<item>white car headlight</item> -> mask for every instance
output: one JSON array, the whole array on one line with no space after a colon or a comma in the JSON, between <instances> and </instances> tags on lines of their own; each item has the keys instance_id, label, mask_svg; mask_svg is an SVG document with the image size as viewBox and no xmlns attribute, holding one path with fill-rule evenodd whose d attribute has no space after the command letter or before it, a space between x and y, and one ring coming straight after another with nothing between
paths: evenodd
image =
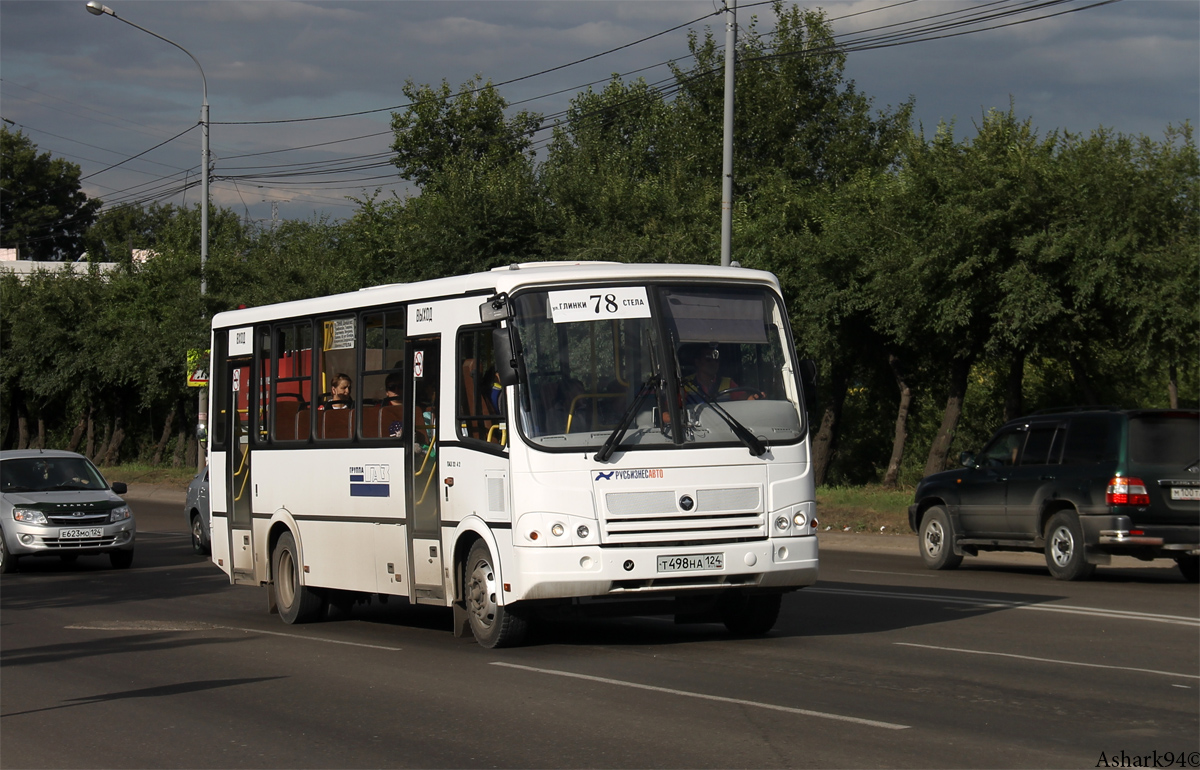
<instances>
[{"instance_id":1,"label":"white car headlight","mask_svg":"<svg viewBox=\"0 0 1200 770\"><path fill-rule=\"evenodd\" d=\"M111 523L128 519L133 515L128 505L122 505L112 510L110 514L109 521Z\"/></svg>"},{"instance_id":2,"label":"white car headlight","mask_svg":"<svg viewBox=\"0 0 1200 770\"><path fill-rule=\"evenodd\" d=\"M29 524L47 525L48 521L42 512L34 509L24 508L14 508L12 513L14 520Z\"/></svg>"}]
</instances>

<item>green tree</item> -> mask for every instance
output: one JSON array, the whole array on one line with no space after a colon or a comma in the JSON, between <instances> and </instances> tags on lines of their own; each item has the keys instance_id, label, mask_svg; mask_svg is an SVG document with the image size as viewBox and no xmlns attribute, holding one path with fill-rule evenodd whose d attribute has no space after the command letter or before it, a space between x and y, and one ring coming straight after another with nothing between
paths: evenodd
<instances>
[{"instance_id":1,"label":"green tree","mask_svg":"<svg viewBox=\"0 0 1200 770\"><path fill-rule=\"evenodd\" d=\"M403 113L393 113L392 127L396 137L391 148L397 153L394 162L402 176L424 189L452 167L490 167L503 166L527 157L532 142L531 135L540 126L541 116L521 110L510 118L505 115L507 103L489 82L480 86L478 77L462 85L457 95L452 95L449 84L444 80L437 90L427 85L419 86L409 79L402 90L411 103Z\"/></svg>"},{"instance_id":2,"label":"green tree","mask_svg":"<svg viewBox=\"0 0 1200 770\"><path fill-rule=\"evenodd\" d=\"M0 245L7 248L17 248L21 257L41 261L73 261L82 255L84 236L102 202L97 199L89 199L80 189L80 166L46 153L38 154L36 145L22 131L10 132L6 126L0 126L0 207Z\"/></svg>"}]
</instances>

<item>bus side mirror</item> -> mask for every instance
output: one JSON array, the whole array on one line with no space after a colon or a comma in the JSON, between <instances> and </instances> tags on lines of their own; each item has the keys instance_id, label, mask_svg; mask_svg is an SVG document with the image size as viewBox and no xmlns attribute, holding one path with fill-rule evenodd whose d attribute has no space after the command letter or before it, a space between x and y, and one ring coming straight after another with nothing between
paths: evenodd
<instances>
[{"instance_id":1,"label":"bus side mirror","mask_svg":"<svg viewBox=\"0 0 1200 770\"><path fill-rule=\"evenodd\" d=\"M196 437L199 443L203 443L207 441L208 435L206 424L200 423L196 427Z\"/></svg>"},{"instance_id":2,"label":"bus side mirror","mask_svg":"<svg viewBox=\"0 0 1200 770\"><path fill-rule=\"evenodd\" d=\"M493 331L493 348L495 360L495 368L501 385L506 387L518 384L519 378L517 364L513 351L509 330L497 327Z\"/></svg>"}]
</instances>

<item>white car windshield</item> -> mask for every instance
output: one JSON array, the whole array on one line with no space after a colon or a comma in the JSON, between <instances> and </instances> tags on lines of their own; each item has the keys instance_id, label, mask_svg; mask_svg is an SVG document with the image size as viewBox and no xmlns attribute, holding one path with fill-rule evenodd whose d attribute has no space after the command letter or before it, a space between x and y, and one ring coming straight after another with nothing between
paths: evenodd
<instances>
[{"instance_id":1,"label":"white car windshield","mask_svg":"<svg viewBox=\"0 0 1200 770\"><path fill-rule=\"evenodd\" d=\"M0 465L0 492L36 492L82 490L102 490L108 487L102 476L89 461L81 457L31 457L6 459Z\"/></svg>"}]
</instances>

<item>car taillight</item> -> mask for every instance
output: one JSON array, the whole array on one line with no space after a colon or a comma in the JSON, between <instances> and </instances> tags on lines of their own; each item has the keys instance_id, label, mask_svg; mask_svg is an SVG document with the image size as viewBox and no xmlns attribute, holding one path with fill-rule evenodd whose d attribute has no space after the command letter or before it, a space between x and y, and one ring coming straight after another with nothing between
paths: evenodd
<instances>
[{"instance_id":1,"label":"car taillight","mask_svg":"<svg viewBox=\"0 0 1200 770\"><path fill-rule=\"evenodd\" d=\"M1132 477L1112 477L1106 490L1105 501L1107 505L1119 505L1146 506L1150 505L1150 499L1144 483L1141 479Z\"/></svg>"}]
</instances>

